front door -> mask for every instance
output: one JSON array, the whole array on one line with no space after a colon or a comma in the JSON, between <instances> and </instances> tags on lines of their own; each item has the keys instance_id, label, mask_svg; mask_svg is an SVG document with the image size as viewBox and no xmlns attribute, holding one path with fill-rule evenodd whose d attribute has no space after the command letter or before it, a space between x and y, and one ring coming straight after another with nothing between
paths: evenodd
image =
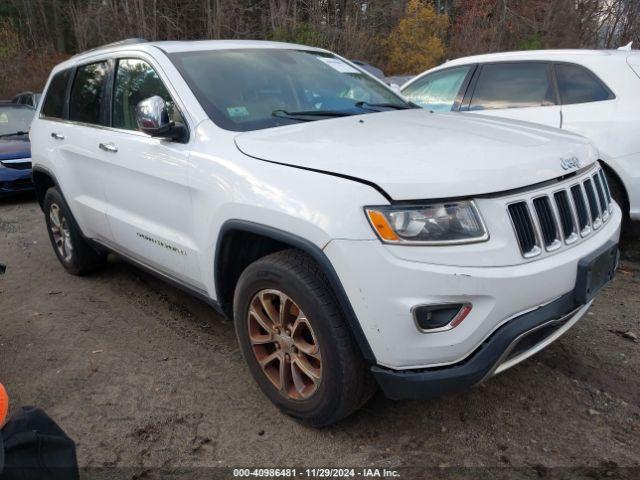
<instances>
[{"instance_id":1,"label":"front door","mask_svg":"<svg viewBox=\"0 0 640 480\"><path fill-rule=\"evenodd\" d=\"M202 280L197 260L197 249L192 237L193 225L190 190L187 177L189 145L150 137L138 130L135 115L135 108L140 101L156 95L162 97L168 105L173 120L182 121L181 115L163 82L149 62L134 58L123 58L116 62L115 76L112 97L111 128L101 132L100 143L108 159L108 167L104 180L108 208L107 217L118 249L146 265L193 287L201 287Z\"/></svg>"}]
</instances>

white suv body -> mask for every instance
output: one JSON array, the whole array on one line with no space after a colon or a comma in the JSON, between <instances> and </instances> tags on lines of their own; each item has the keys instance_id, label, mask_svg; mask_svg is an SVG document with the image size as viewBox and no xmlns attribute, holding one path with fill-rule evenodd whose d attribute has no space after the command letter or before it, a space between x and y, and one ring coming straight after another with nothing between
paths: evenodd
<instances>
[{"instance_id":1,"label":"white suv body","mask_svg":"<svg viewBox=\"0 0 640 480\"><path fill-rule=\"evenodd\" d=\"M633 220L640 220L640 106L640 51L627 49L615 50L551 50L496 53L460 58L445 63L414 78L401 87L404 96L425 108L495 116L534 122L571 131L589 138L599 150L600 159L604 164L617 199Z\"/></svg>"},{"instance_id":2,"label":"white suv body","mask_svg":"<svg viewBox=\"0 0 640 480\"><path fill-rule=\"evenodd\" d=\"M420 398L467 387L528 357L561 335L584 314L597 290L610 279L616 264L621 211L611 199L594 147L582 137L555 129L487 117L464 117L413 109L381 82L327 51L296 45L260 42L207 41L140 43L111 46L77 56L54 68L31 133L35 185L57 257L71 273L83 273L104 262L104 252L112 251L202 297L234 319L245 358L262 390L283 410L316 426L335 422L359 406L372 391L366 380L371 373L391 398ZM297 335L295 323L282 331L261 326L267 317L304 312L309 326ZM170 102L177 127L153 133L156 106L167 116ZM140 98L138 74L166 100ZM310 97L313 111L292 112L281 104L301 102L295 95ZM288 88L311 69L300 90L284 100ZM278 68L263 76L252 68L270 69L273 62ZM99 96L94 86L104 79Z\"/></svg>"}]
</instances>

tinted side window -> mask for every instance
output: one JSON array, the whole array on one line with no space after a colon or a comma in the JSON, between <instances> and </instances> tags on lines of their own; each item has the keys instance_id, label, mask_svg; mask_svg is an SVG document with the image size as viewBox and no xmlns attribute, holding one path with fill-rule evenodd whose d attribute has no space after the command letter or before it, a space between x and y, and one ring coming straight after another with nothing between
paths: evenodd
<instances>
[{"instance_id":1,"label":"tinted side window","mask_svg":"<svg viewBox=\"0 0 640 480\"><path fill-rule=\"evenodd\" d=\"M113 127L130 130L138 130L135 114L135 108L139 102L153 96L159 96L165 100L171 120L175 122L183 122L169 93L160 78L152 67L144 61L136 59L123 59L118 61L113 102Z\"/></svg>"},{"instance_id":2,"label":"tinted side window","mask_svg":"<svg viewBox=\"0 0 640 480\"><path fill-rule=\"evenodd\" d=\"M44 116L54 118L62 118L63 116L64 104L66 91L71 71L69 70L64 70L55 74L49 85L41 112Z\"/></svg>"},{"instance_id":3,"label":"tinted side window","mask_svg":"<svg viewBox=\"0 0 640 480\"><path fill-rule=\"evenodd\" d=\"M563 64L558 64L555 66L561 100L563 105L601 101L610 99L614 96L595 75L585 68L577 65Z\"/></svg>"},{"instance_id":4,"label":"tinted side window","mask_svg":"<svg viewBox=\"0 0 640 480\"><path fill-rule=\"evenodd\" d=\"M418 80L410 85L402 92L405 97L422 107L435 111L452 111L460 90L471 67L469 66L463 66L432 73Z\"/></svg>"},{"instance_id":5,"label":"tinted side window","mask_svg":"<svg viewBox=\"0 0 640 480\"><path fill-rule=\"evenodd\" d=\"M108 74L108 66L107 62L100 62L83 66L77 69L76 77L72 88L69 106L69 116L70 120L84 123L97 124L101 124L101 110L103 106L105 95L105 86Z\"/></svg>"},{"instance_id":6,"label":"tinted side window","mask_svg":"<svg viewBox=\"0 0 640 480\"><path fill-rule=\"evenodd\" d=\"M483 65L470 105L470 110L499 109L546 106L555 104L553 87L550 80L548 64L544 63L502 63Z\"/></svg>"}]
</instances>

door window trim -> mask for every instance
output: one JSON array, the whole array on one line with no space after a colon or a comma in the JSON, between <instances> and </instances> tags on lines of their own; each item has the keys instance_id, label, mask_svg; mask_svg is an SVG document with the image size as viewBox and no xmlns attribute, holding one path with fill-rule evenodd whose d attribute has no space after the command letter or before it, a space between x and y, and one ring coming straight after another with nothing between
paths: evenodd
<instances>
[{"instance_id":1,"label":"door window trim","mask_svg":"<svg viewBox=\"0 0 640 480\"><path fill-rule=\"evenodd\" d=\"M39 103L40 112L37 118L49 121L110 131L148 138L155 138L138 130L129 130L111 127L113 85L115 85L115 65L118 59L137 59L145 62L152 67L167 89L173 100L179 108L187 133L186 141L180 142L170 142L175 143L189 144L192 140L191 129L191 120L177 92L162 69L156 63L152 57L147 58L137 52L116 52L107 56L100 55L89 58L81 63L60 69L57 73L67 70L71 71L67 81L62 118L48 117L41 112L41 107L44 102ZM109 72L107 80L109 88L107 88L107 104L109 125L101 125L75 121L69 119L69 105L71 92L78 68L99 62L109 62Z\"/></svg>"},{"instance_id":2,"label":"door window trim","mask_svg":"<svg viewBox=\"0 0 640 480\"><path fill-rule=\"evenodd\" d=\"M75 76L75 66L68 66L70 67L62 68L51 75L51 77L46 89L43 92L41 101L37 104L38 118L41 119L51 121L68 121L68 101L70 93L70 87L72 83L72 80ZM44 114L43 111L44 105L50 90L54 78L59 74L63 73L68 71L68 76L65 87L65 93L63 94L62 115L59 117L51 117Z\"/></svg>"},{"instance_id":3,"label":"door window trim","mask_svg":"<svg viewBox=\"0 0 640 480\"><path fill-rule=\"evenodd\" d=\"M528 108L557 107L561 107L559 92L556 84L554 62L549 60L506 60L500 61L485 62L478 64L464 98L461 106L460 111L466 112L470 111L470 105L474 97L478 82L484 67L490 65L513 64L547 64L547 76L551 87L553 91L553 95L555 104L551 105L546 105L522 107L512 107L513 109Z\"/></svg>"},{"instance_id":4,"label":"door window trim","mask_svg":"<svg viewBox=\"0 0 640 480\"><path fill-rule=\"evenodd\" d=\"M148 138L155 138L138 130L124 129L113 127L113 113L115 98L114 94L115 88L115 83L117 79L117 69L121 60L138 60L147 64L156 74L162 83L165 89L178 109L184 125L187 131L187 135L184 141L174 143L182 143L187 144L191 139L191 130L187 118L184 114L185 110L182 104L168 86L169 84L161 75L158 68L149 60L136 55L117 55L113 57L114 63L111 75L109 90L109 102L108 106L109 116L108 128L114 131L124 133L134 134Z\"/></svg>"},{"instance_id":5,"label":"door window trim","mask_svg":"<svg viewBox=\"0 0 640 480\"><path fill-rule=\"evenodd\" d=\"M617 99L615 92L592 70L586 66L579 63L567 61L543 60L506 60L487 62L477 64L474 72L473 77L470 81L459 111L467 112L470 108L470 104L478 82L481 72L483 66L488 65L507 63L515 64L520 63L545 63L549 65L552 84L556 105L548 105L551 106L558 106L560 107L574 105L582 105L586 103L598 103L602 101L608 101ZM585 102L578 104L562 104L556 70L556 65L564 65L562 64L583 68L593 75L598 82L609 92L610 98L596 102ZM518 107L521 108L532 108L530 107ZM469 64L459 65L464 66Z\"/></svg>"},{"instance_id":6,"label":"door window trim","mask_svg":"<svg viewBox=\"0 0 640 480\"><path fill-rule=\"evenodd\" d=\"M72 76L67 88L67 92L65 100L65 118L67 122L75 125L93 127L106 127L105 121L107 117L105 109L108 109L108 104L109 98L108 93L108 87L110 79L113 73L113 58L108 57L104 58L99 58L90 60L74 66ZM102 88L105 102L101 104L99 116L101 123L97 124L72 120L70 118L70 106L71 94L77 78L78 71L79 69L89 65L97 64L98 63L107 63L107 73L105 83Z\"/></svg>"}]
</instances>

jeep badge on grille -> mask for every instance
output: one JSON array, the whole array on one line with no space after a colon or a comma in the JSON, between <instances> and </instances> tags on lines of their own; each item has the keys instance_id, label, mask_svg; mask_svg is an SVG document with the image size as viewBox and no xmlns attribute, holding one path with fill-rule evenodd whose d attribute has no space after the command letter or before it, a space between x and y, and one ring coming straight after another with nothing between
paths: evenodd
<instances>
[{"instance_id":1,"label":"jeep badge on grille","mask_svg":"<svg viewBox=\"0 0 640 480\"><path fill-rule=\"evenodd\" d=\"M580 168L581 166L581 162L577 157L573 156L573 157L566 158L562 158L560 159L562 168L565 170L569 170L573 168Z\"/></svg>"}]
</instances>

